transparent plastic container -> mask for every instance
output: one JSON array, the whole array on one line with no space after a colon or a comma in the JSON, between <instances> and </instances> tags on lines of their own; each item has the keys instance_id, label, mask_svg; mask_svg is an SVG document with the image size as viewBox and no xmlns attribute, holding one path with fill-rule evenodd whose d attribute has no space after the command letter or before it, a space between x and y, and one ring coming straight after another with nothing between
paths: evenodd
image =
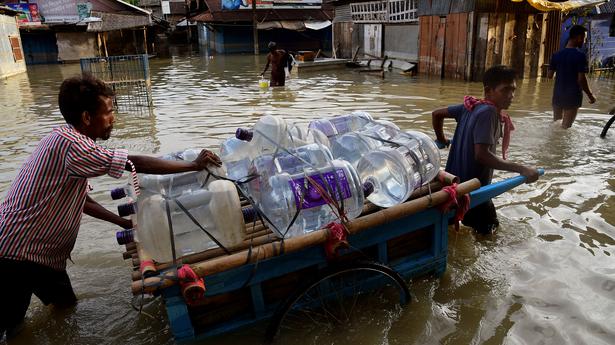
<instances>
[{"instance_id":1,"label":"transparent plastic container","mask_svg":"<svg viewBox=\"0 0 615 345\"><path fill-rule=\"evenodd\" d=\"M199 190L208 186L212 182L217 179L206 170L181 173L160 175L152 174L140 174L139 178L139 182L141 190L153 193L162 193L168 196L173 197L180 195L184 193ZM187 150L165 155L160 158L170 160L175 160L194 161L202 151L198 149L187 149ZM223 176L225 175L224 169L210 165L208 168L214 175Z\"/></svg>"},{"instance_id":2,"label":"transparent plastic container","mask_svg":"<svg viewBox=\"0 0 615 345\"><path fill-rule=\"evenodd\" d=\"M167 202L168 202L177 258L187 255L198 253L217 246L214 241L197 226L175 201L166 199L159 194L154 194L144 199L139 205L138 220L139 224L137 231L141 243L145 251L155 260L159 262L168 262L172 260L169 220L167 216ZM245 227L239 199L235 185L231 181L218 180L211 183L208 190L200 190L185 194L176 198L198 223L217 239L224 247L232 247L241 243L245 237Z\"/></svg>"},{"instance_id":3,"label":"transparent plastic container","mask_svg":"<svg viewBox=\"0 0 615 345\"><path fill-rule=\"evenodd\" d=\"M359 130L371 122L373 122L371 115L365 112L356 111L346 115L323 119L315 120L309 123L308 127L315 142L330 146L330 139L336 136Z\"/></svg>"},{"instance_id":4,"label":"transparent plastic container","mask_svg":"<svg viewBox=\"0 0 615 345\"><path fill-rule=\"evenodd\" d=\"M365 182L371 182L375 187L375 191L367 198L373 203L382 207L389 207L406 201L415 189L428 183L437 176L440 165L440 157L435 142L420 132L402 133L390 139L391 144L387 144L365 154L358 162L356 167L361 180Z\"/></svg>"},{"instance_id":5,"label":"transparent plastic container","mask_svg":"<svg viewBox=\"0 0 615 345\"><path fill-rule=\"evenodd\" d=\"M238 180L244 178L249 175L249 170L253 154L252 148L249 142L238 139L234 137L223 140L220 146L220 158L223 164L227 177L234 180Z\"/></svg>"},{"instance_id":6,"label":"transparent plastic container","mask_svg":"<svg viewBox=\"0 0 615 345\"><path fill-rule=\"evenodd\" d=\"M386 145L393 138L403 132L387 124L373 121L368 123L359 130L328 138L331 151L334 158L346 160L355 166L362 157L369 152L376 149L381 146Z\"/></svg>"},{"instance_id":7,"label":"transparent plastic container","mask_svg":"<svg viewBox=\"0 0 615 345\"><path fill-rule=\"evenodd\" d=\"M340 160L332 160L327 167L319 169L306 168L304 172L295 174L283 173L272 175L266 184L261 184L262 190L256 204L266 216L272 230L280 237L295 237L319 229L331 222L337 220L336 216L327 202L327 197L323 197L322 191L327 191L325 194L343 204L347 218L352 219L360 215L364 201L364 194L369 194L373 188L369 182L365 185L361 183L355 170L348 162ZM310 179L320 187L321 191L311 183Z\"/></svg>"},{"instance_id":8,"label":"transparent plastic container","mask_svg":"<svg viewBox=\"0 0 615 345\"><path fill-rule=\"evenodd\" d=\"M253 157L280 151L280 148L288 148L302 146L306 144L303 140L293 137L288 125L282 117L269 115L265 115L256 122L253 129L238 128L236 132L236 138L245 141L250 142L253 152Z\"/></svg>"},{"instance_id":9,"label":"transparent plastic container","mask_svg":"<svg viewBox=\"0 0 615 345\"><path fill-rule=\"evenodd\" d=\"M303 173L307 169L315 169L327 166L333 159L331 153L327 147L317 144L309 144L293 149L289 149L289 152L280 152L275 155L263 155L255 158L252 162L249 174L256 177L245 185L247 193L254 199L260 198L261 190L268 190L271 177L278 174L285 173L292 175Z\"/></svg>"}]
</instances>

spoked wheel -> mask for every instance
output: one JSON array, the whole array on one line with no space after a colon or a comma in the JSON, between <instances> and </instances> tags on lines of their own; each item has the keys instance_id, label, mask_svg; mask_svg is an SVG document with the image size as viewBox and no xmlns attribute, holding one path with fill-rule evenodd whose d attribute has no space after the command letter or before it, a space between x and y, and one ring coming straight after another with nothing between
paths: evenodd
<instances>
[{"instance_id":1,"label":"spoked wheel","mask_svg":"<svg viewBox=\"0 0 615 345\"><path fill-rule=\"evenodd\" d=\"M269 342L275 341L281 344L296 343L297 339L308 340L312 343L318 344L331 343L366 344L379 343L402 313L402 306L410 302L411 297L408 286L399 274L385 265L371 262L359 262L326 269L308 284L298 289L280 306L270 322L265 338Z\"/></svg>"},{"instance_id":2,"label":"spoked wheel","mask_svg":"<svg viewBox=\"0 0 615 345\"><path fill-rule=\"evenodd\" d=\"M602 131L600 135L601 138L603 138L606 136L607 132L615 120L615 115L613 115L607 122Z\"/></svg>"}]
</instances>

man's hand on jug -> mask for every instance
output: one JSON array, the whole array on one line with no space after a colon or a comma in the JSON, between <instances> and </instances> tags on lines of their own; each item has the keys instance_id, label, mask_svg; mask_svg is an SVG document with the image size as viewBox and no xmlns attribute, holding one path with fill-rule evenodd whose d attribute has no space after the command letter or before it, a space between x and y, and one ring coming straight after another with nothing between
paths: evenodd
<instances>
[{"instance_id":1,"label":"man's hand on jug","mask_svg":"<svg viewBox=\"0 0 615 345\"><path fill-rule=\"evenodd\" d=\"M208 150L204 149L200 152L200 153L198 157L194 160L194 162L197 166L198 170L202 170L204 169L209 165L213 165L219 167L222 163L219 157L214 153Z\"/></svg>"}]
</instances>

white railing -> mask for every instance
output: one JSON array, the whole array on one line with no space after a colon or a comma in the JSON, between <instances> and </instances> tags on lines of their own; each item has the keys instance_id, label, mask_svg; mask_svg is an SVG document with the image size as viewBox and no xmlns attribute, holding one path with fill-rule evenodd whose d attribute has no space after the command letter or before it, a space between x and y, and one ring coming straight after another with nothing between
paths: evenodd
<instances>
[{"instance_id":1,"label":"white railing","mask_svg":"<svg viewBox=\"0 0 615 345\"><path fill-rule=\"evenodd\" d=\"M398 23L417 22L418 20L417 6L418 0L384 0L380 1L375 1L356 3L350 3L352 21L358 23Z\"/></svg>"}]
</instances>

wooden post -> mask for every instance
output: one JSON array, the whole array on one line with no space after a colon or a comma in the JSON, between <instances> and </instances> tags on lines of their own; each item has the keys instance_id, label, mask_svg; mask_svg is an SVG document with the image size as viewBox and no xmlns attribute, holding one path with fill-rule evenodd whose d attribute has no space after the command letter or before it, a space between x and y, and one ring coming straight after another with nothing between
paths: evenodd
<instances>
[{"instance_id":1,"label":"wooden post","mask_svg":"<svg viewBox=\"0 0 615 345\"><path fill-rule=\"evenodd\" d=\"M476 30L477 33L475 42L473 58L473 65L472 80L482 80L483 75L485 70L485 66L487 43L488 30L489 20L489 15L485 13L481 13L477 15Z\"/></svg>"},{"instance_id":2,"label":"wooden post","mask_svg":"<svg viewBox=\"0 0 615 345\"><path fill-rule=\"evenodd\" d=\"M515 14L514 37L512 47L512 52L511 67L516 70L518 77L521 78L524 76L526 40L528 28L528 14Z\"/></svg>"},{"instance_id":3,"label":"wooden post","mask_svg":"<svg viewBox=\"0 0 615 345\"><path fill-rule=\"evenodd\" d=\"M525 68L525 73L528 78L536 78L538 75L538 71L540 56L540 48L541 46L540 41L542 34L542 14L538 14L534 15L530 15L528 19L528 29L526 45Z\"/></svg>"},{"instance_id":4,"label":"wooden post","mask_svg":"<svg viewBox=\"0 0 615 345\"><path fill-rule=\"evenodd\" d=\"M144 46L144 54L147 55L148 55L147 38L147 30L144 26L143 30Z\"/></svg>"},{"instance_id":5,"label":"wooden post","mask_svg":"<svg viewBox=\"0 0 615 345\"><path fill-rule=\"evenodd\" d=\"M102 45L100 32L98 32L97 35L97 40L98 46L97 44L98 50L98 55L99 57L102 56L102 51L101 49Z\"/></svg>"},{"instance_id":6,"label":"wooden post","mask_svg":"<svg viewBox=\"0 0 615 345\"><path fill-rule=\"evenodd\" d=\"M108 55L107 44L107 32L104 32L103 35L103 41L105 53L105 57L106 57L110 56Z\"/></svg>"},{"instance_id":7,"label":"wooden post","mask_svg":"<svg viewBox=\"0 0 615 345\"><path fill-rule=\"evenodd\" d=\"M258 20L257 19L256 4L256 0L251 0L252 6L252 14L253 34L254 54L254 55L258 55L259 54L259 50L258 31L257 24Z\"/></svg>"},{"instance_id":8,"label":"wooden post","mask_svg":"<svg viewBox=\"0 0 615 345\"><path fill-rule=\"evenodd\" d=\"M513 47L514 30L515 18L514 20L515 15L510 13L506 15L506 21L504 31L504 36L502 54L502 64L510 66L512 61Z\"/></svg>"}]
</instances>

